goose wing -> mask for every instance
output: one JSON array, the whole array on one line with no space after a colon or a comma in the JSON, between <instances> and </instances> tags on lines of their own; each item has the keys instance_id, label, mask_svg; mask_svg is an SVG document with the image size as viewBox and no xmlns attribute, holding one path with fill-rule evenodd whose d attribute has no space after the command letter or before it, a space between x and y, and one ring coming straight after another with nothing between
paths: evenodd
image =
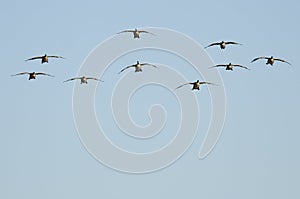
<instances>
[{"instance_id":1,"label":"goose wing","mask_svg":"<svg viewBox=\"0 0 300 199\"><path fill-rule=\"evenodd\" d=\"M157 66L152 64L146 63L142 63L141 66L145 66L146 65L151 66L157 68L159 68Z\"/></svg>"},{"instance_id":2,"label":"goose wing","mask_svg":"<svg viewBox=\"0 0 300 199\"><path fill-rule=\"evenodd\" d=\"M198 82L201 84L205 84L214 85L218 85L213 83L207 82Z\"/></svg>"},{"instance_id":3,"label":"goose wing","mask_svg":"<svg viewBox=\"0 0 300 199\"><path fill-rule=\"evenodd\" d=\"M250 70L248 67L237 64L232 65L235 67L245 68L244 69Z\"/></svg>"},{"instance_id":4,"label":"goose wing","mask_svg":"<svg viewBox=\"0 0 300 199\"><path fill-rule=\"evenodd\" d=\"M135 31L133 30L124 30L115 34L119 34L128 32L133 33Z\"/></svg>"},{"instance_id":5,"label":"goose wing","mask_svg":"<svg viewBox=\"0 0 300 199\"><path fill-rule=\"evenodd\" d=\"M88 79L99 81L103 82L105 81L92 77L88 77L85 79L89 80Z\"/></svg>"},{"instance_id":6,"label":"goose wing","mask_svg":"<svg viewBox=\"0 0 300 199\"><path fill-rule=\"evenodd\" d=\"M214 42L216 43L212 43L205 47L206 48L217 45L220 45L222 43L218 42Z\"/></svg>"},{"instance_id":7,"label":"goose wing","mask_svg":"<svg viewBox=\"0 0 300 199\"><path fill-rule=\"evenodd\" d=\"M65 58L61 56L51 55L53 56L48 56L48 58L60 58L65 59Z\"/></svg>"},{"instance_id":8,"label":"goose wing","mask_svg":"<svg viewBox=\"0 0 300 199\"><path fill-rule=\"evenodd\" d=\"M251 63L256 61L260 59L268 59L268 57L262 56L264 57L260 57L254 58L251 62Z\"/></svg>"},{"instance_id":9,"label":"goose wing","mask_svg":"<svg viewBox=\"0 0 300 199\"><path fill-rule=\"evenodd\" d=\"M230 41L229 42L225 42L226 45L229 44L242 45L242 44L236 42Z\"/></svg>"},{"instance_id":10,"label":"goose wing","mask_svg":"<svg viewBox=\"0 0 300 199\"><path fill-rule=\"evenodd\" d=\"M37 72L36 75L43 75L53 77L55 76L52 76L52 75L41 72Z\"/></svg>"},{"instance_id":11,"label":"goose wing","mask_svg":"<svg viewBox=\"0 0 300 199\"><path fill-rule=\"evenodd\" d=\"M178 89L184 86L189 84L193 85L195 83L191 82L190 82L183 84L175 88L176 89Z\"/></svg>"},{"instance_id":12,"label":"goose wing","mask_svg":"<svg viewBox=\"0 0 300 199\"><path fill-rule=\"evenodd\" d=\"M135 65L131 65L129 66L128 66L122 69L118 74L122 73L123 71L129 68L137 66Z\"/></svg>"},{"instance_id":13,"label":"goose wing","mask_svg":"<svg viewBox=\"0 0 300 199\"><path fill-rule=\"evenodd\" d=\"M72 81L77 79L81 79L81 77L73 77L75 78L71 78L69 79L64 81L63 84L65 82Z\"/></svg>"},{"instance_id":14,"label":"goose wing","mask_svg":"<svg viewBox=\"0 0 300 199\"><path fill-rule=\"evenodd\" d=\"M37 57L33 57L26 60L24 61L28 61L37 59L41 59L45 56L35 56Z\"/></svg>"},{"instance_id":15,"label":"goose wing","mask_svg":"<svg viewBox=\"0 0 300 199\"><path fill-rule=\"evenodd\" d=\"M288 61L281 59L278 58L274 59L274 60L283 62L288 64L291 65L291 63L287 62Z\"/></svg>"},{"instance_id":16,"label":"goose wing","mask_svg":"<svg viewBox=\"0 0 300 199\"><path fill-rule=\"evenodd\" d=\"M144 30L138 30L139 33L147 33L152 35L156 35L154 33Z\"/></svg>"},{"instance_id":17,"label":"goose wing","mask_svg":"<svg viewBox=\"0 0 300 199\"><path fill-rule=\"evenodd\" d=\"M228 65L224 64L220 64L216 65L209 68L222 67L226 67Z\"/></svg>"},{"instance_id":18,"label":"goose wing","mask_svg":"<svg viewBox=\"0 0 300 199\"><path fill-rule=\"evenodd\" d=\"M19 73L12 75L10 76L15 76L27 74L31 74L28 72L23 72Z\"/></svg>"}]
</instances>

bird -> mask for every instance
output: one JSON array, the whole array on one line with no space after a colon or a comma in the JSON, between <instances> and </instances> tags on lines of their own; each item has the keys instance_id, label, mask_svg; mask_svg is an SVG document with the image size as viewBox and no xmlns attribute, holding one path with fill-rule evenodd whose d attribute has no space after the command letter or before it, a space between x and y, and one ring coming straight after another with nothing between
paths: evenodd
<instances>
[{"instance_id":1,"label":"bird","mask_svg":"<svg viewBox=\"0 0 300 199\"><path fill-rule=\"evenodd\" d=\"M142 72L142 66L147 66L145 65L156 67L154 68L158 68L157 66L152 64L146 63L140 63L138 60L137 63L132 65L130 65L122 69L118 74L122 73L123 71L129 68L134 67L135 67L135 72Z\"/></svg>"},{"instance_id":2,"label":"bird","mask_svg":"<svg viewBox=\"0 0 300 199\"><path fill-rule=\"evenodd\" d=\"M60 56L49 56L46 54L42 56L38 56L30 58L24 61L28 61L37 59L41 59L41 64L46 63L48 63L48 59L51 58L59 58L66 59L64 57Z\"/></svg>"},{"instance_id":3,"label":"bird","mask_svg":"<svg viewBox=\"0 0 300 199\"><path fill-rule=\"evenodd\" d=\"M181 85L175 88L176 89L178 89L186 85L193 85L192 90L200 90L200 85L205 84L215 85L217 84L206 82L201 82L198 80L195 82L189 82Z\"/></svg>"},{"instance_id":4,"label":"bird","mask_svg":"<svg viewBox=\"0 0 300 199\"><path fill-rule=\"evenodd\" d=\"M29 75L29 79L27 80L36 79L36 76L39 75L43 75L47 76L54 77L54 76L41 72L20 72L22 73L18 73L14 75L11 76L25 75L25 74Z\"/></svg>"},{"instance_id":5,"label":"bird","mask_svg":"<svg viewBox=\"0 0 300 199\"><path fill-rule=\"evenodd\" d=\"M80 79L81 80L81 84L87 84L89 79L98 81L105 82L101 80L93 77L87 77L83 76L81 77L74 77L64 81L63 83L70 81L77 80L75 79Z\"/></svg>"},{"instance_id":6,"label":"bird","mask_svg":"<svg viewBox=\"0 0 300 199\"><path fill-rule=\"evenodd\" d=\"M133 33L133 37L137 39L141 38L140 37L140 33L146 33L154 35L156 35L148 31L144 30L139 30L136 28L133 30L126 30L116 33L118 34L125 33L129 33L127 32L132 33Z\"/></svg>"},{"instance_id":7,"label":"bird","mask_svg":"<svg viewBox=\"0 0 300 199\"><path fill-rule=\"evenodd\" d=\"M227 64L219 64L211 67L209 68L222 67L226 67L225 71L226 70L231 70L232 71L234 67L238 67L243 68L249 70L250 70L248 67L237 64L234 64L231 63Z\"/></svg>"},{"instance_id":8,"label":"bird","mask_svg":"<svg viewBox=\"0 0 300 199\"><path fill-rule=\"evenodd\" d=\"M204 48L206 48L217 45L219 45L221 49L225 49L226 45L230 44L239 45L243 45L241 44L236 42L230 41L226 42L224 41L220 41L222 42L218 42L210 44L209 45Z\"/></svg>"},{"instance_id":9,"label":"bird","mask_svg":"<svg viewBox=\"0 0 300 199\"><path fill-rule=\"evenodd\" d=\"M267 59L266 65L271 64L269 65L273 66L274 62L277 61L283 62L288 64L291 65L290 63L285 60L277 58L272 57L274 56L268 57L264 56L262 57L258 57L252 60L251 63L256 61L260 59Z\"/></svg>"}]
</instances>

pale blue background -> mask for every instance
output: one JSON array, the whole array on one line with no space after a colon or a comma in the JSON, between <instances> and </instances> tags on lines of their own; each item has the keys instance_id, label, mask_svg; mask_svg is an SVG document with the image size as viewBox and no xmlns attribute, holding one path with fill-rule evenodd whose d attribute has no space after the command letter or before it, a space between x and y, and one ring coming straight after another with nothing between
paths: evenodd
<instances>
[{"instance_id":1,"label":"pale blue background","mask_svg":"<svg viewBox=\"0 0 300 199\"><path fill-rule=\"evenodd\" d=\"M300 159L299 154L299 137L300 86L298 52L300 30L298 22L299 18L299 4L297 0L277 1L202 1L164 2L156 0L146 2L142 1L128 1L124 2L112 1L35 1L3 1L0 8L1 36L1 98L0 155L1 159L0 174L0 198L74 198L204 198L215 199L224 198L263 199L299 198ZM241 47L231 46L223 52L216 47L206 50L216 63L226 63L230 61L250 66L252 71L236 70L232 72L221 71L227 94L227 117L222 136L213 152L205 160L198 160L197 154L205 132L200 126L199 134L190 150L178 161L167 169L147 175L134 175L119 173L102 165L89 155L81 143L76 132L72 115L72 83L62 84L63 80L76 75L80 65L88 54L98 43L124 29L147 26L164 27L173 29L187 34L204 46L212 42L222 40L232 40L244 43ZM263 61L250 64L251 59L263 55L274 55L291 61L292 66L280 63L271 68L266 66ZM63 55L67 60L50 60L49 64L40 65L39 61L24 62L28 57L45 53ZM41 77L34 81L27 81L27 77L10 77L10 75L23 71L41 71L53 74L55 78ZM119 60L124 65L134 63L140 55L147 61L159 62L160 55L144 53ZM203 120L207 122L205 104L209 104L208 93L205 89L197 93L203 108ZM187 79L195 80L192 69ZM105 80L118 78L112 73ZM178 66L177 58L168 62ZM168 55L160 59L163 64ZM143 98L141 92L136 98ZM136 120L142 124L147 122Z\"/></svg>"}]
</instances>

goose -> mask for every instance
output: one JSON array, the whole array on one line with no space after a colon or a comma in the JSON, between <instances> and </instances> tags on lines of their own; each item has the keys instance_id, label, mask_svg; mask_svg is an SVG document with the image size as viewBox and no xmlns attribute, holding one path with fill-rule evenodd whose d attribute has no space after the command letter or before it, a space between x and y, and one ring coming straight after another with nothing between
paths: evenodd
<instances>
[{"instance_id":1,"label":"goose","mask_svg":"<svg viewBox=\"0 0 300 199\"><path fill-rule=\"evenodd\" d=\"M38 56L30 58L24 61L28 61L37 59L41 59L41 63L43 64L44 63L48 63L48 59L51 58L59 58L66 59L64 57L60 56L49 56L46 54L42 56Z\"/></svg>"},{"instance_id":2,"label":"goose","mask_svg":"<svg viewBox=\"0 0 300 199\"><path fill-rule=\"evenodd\" d=\"M274 62L277 61L283 62L288 64L291 65L290 63L285 60L277 58L272 57L274 56L268 57L264 56L262 57L258 57L252 60L251 63L256 61L260 59L267 59L266 65L271 64L269 65L273 66Z\"/></svg>"},{"instance_id":3,"label":"goose","mask_svg":"<svg viewBox=\"0 0 300 199\"><path fill-rule=\"evenodd\" d=\"M116 33L118 34L125 33L129 33L127 32L132 33L133 33L133 37L138 39L139 37L140 39L140 33L146 33L154 35L156 35L152 33L144 30L139 30L136 28L133 30L126 30Z\"/></svg>"},{"instance_id":4,"label":"goose","mask_svg":"<svg viewBox=\"0 0 300 199\"><path fill-rule=\"evenodd\" d=\"M135 68L135 72L142 72L142 66L147 66L145 65L151 66L157 68L158 68L157 66L152 64L146 63L140 63L138 60L137 63L132 65L130 65L122 69L118 74L122 73L123 71L129 68L133 67Z\"/></svg>"},{"instance_id":5,"label":"goose","mask_svg":"<svg viewBox=\"0 0 300 199\"><path fill-rule=\"evenodd\" d=\"M20 72L22 73L18 73L14 75L11 76L25 75L25 74L29 75L29 79L27 80L36 79L36 76L39 75L43 75L53 77L55 76L52 76L52 75L41 72Z\"/></svg>"},{"instance_id":6,"label":"goose","mask_svg":"<svg viewBox=\"0 0 300 199\"><path fill-rule=\"evenodd\" d=\"M186 85L193 85L192 90L200 90L200 85L205 84L215 85L217 84L206 82L201 82L198 80L195 82L189 82L181 85L174 89L178 89Z\"/></svg>"},{"instance_id":7,"label":"goose","mask_svg":"<svg viewBox=\"0 0 300 199\"><path fill-rule=\"evenodd\" d=\"M225 71L226 70L231 70L232 71L234 67L238 67L243 68L249 70L250 70L248 67L237 64L234 64L231 63L227 64L219 64L211 67L209 68L222 67L226 67Z\"/></svg>"},{"instance_id":8,"label":"goose","mask_svg":"<svg viewBox=\"0 0 300 199\"><path fill-rule=\"evenodd\" d=\"M219 45L221 49L225 49L226 45L231 44L238 45L242 45L242 44L235 42L231 41L225 42L226 41L223 41L219 42L213 43L205 47L206 48L217 45Z\"/></svg>"},{"instance_id":9,"label":"goose","mask_svg":"<svg viewBox=\"0 0 300 199\"><path fill-rule=\"evenodd\" d=\"M74 77L64 81L63 83L70 81L76 80L79 79L81 80L81 84L87 84L89 79L98 81L105 82L101 80L93 77L87 77L83 76L81 77Z\"/></svg>"}]
</instances>

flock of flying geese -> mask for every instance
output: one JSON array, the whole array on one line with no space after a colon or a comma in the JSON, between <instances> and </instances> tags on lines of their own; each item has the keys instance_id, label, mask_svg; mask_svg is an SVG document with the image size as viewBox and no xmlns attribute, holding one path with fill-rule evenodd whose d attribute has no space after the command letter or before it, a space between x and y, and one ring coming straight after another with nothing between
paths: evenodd
<instances>
[{"instance_id":1,"label":"flock of flying geese","mask_svg":"<svg viewBox=\"0 0 300 199\"><path fill-rule=\"evenodd\" d=\"M142 67L147 66L151 66L157 68L157 66L149 63L140 63L138 60L136 63L131 65L127 66L120 70L119 74L126 70L130 68L135 68L135 72L142 72ZM276 58L272 56L268 57L266 56L262 56L256 58L251 61L251 63L262 59L266 60L266 65L273 65L276 61L283 62L292 65L284 59ZM49 58L66 59L64 57L60 56L53 55L49 56L50 55L44 54L46 55L33 57L24 61L29 61L39 59L41 60L41 64L48 63ZM117 34L126 33L132 33L134 39L139 39L141 33L151 34L155 36L155 34L145 30L133 29L135 30L125 30L117 33ZM194 82L188 82L177 87L176 89L180 88L186 85L192 85L192 90L200 90L200 85L206 84L213 85L217 85L209 82L201 81L198 80ZM27 75L29 76L29 80L34 79L39 75L49 76L50 78L55 76L42 72L21 72L11 76ZM215 46L219 46L221 49L225 49L227 45L243 45L237 42L229 41L222 41L213 43L212 43L205 47L205 49L209 47ZM209 68L225 67L225 70L229 70L232 71L234 67L237 67L249 70L248 67L242 65L229 63L230 64L218 64ZM68 79L63 82L66 82L76 80L80 80L82 84L87 84L89 80L94 80L104 82L98 78L92 77L87 77L83 76L81 77L75 77Z\"/></svg>"}]
</instances>

